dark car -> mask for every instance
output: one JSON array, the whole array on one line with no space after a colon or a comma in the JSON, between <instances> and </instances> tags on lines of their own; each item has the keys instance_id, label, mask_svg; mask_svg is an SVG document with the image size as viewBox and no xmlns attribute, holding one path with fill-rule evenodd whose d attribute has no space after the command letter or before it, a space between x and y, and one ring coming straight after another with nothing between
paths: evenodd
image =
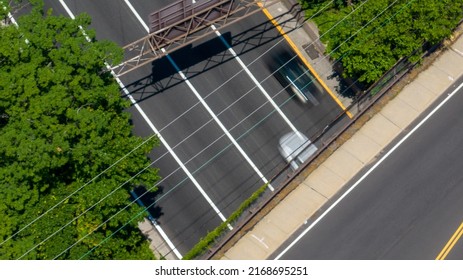
<instances>
[{"instance_id":1,"label":"dark car","mask_svg":"<svg viewBox=\"0 0 463 280\"><path fill-rule=\"evenodd\" d=\"M316 106L320 104L314 95L314 93L317 89L314 77L309 70L305 68L298 56L291 56L288 52L283 52L273 57L275 63L273 67L275 72L275 76L280 83L291 93L296 95L301 102L305 103L309 102Z\"/></svg>"}]
</instances>

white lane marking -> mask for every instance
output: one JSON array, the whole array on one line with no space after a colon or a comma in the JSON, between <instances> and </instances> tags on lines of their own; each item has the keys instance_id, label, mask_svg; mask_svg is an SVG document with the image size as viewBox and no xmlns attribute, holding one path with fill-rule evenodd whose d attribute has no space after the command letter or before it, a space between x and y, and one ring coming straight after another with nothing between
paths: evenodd
<instances>
[{"instance_id":1,"label":"white lane marking","mask_svg":"<svg viewBox=\"0 0 463 280\"><path fill-rule=\"evenodd\" d=\"M124 0L124 1L132 12L136 17L146 31L149 32L149 28L138 13L129 1L130 0Z\"/></svg>"},{"instance_id":2,"label":"white lane marking","mask_svg":"<svg viewBox=\"0 0 463 280\"><path fill-rule=\"evenodd\" d=\"M18 28L19 26L17 22L10 12L8 12L7 15L8 18L13 24L14 25ZM25 40L26 44L29 44L29 40L26 38ZM8 9L7 8L6 6L3 6L3 11L4 10ZM5 24L8 24L6 21ZM3 4L3 3L2 1L2 6Z\"/></svg>"},{"instance_id":3,"label":"white lane marking","mask_svg":"<svg viewBox=\"0 0 463 280\"><path fill-rule=\"evenodd\" d=\"M435 108L420 122L389 151L356 182L338 199L318 218L306 229L274 259L277 260L279 259L288 251L305 235L320 222L323 218L353 190L371 173L386 159L417 130L432 116L446 103L461 89L463 88L463 83L462 83L451 93Z\"/></svg>"},{"instance_id":4,"label":"white lane marking","mask_svg":"<svg viewBox=\"0 0 463 280\"><path fill-rule=\"evenodd\" d=\"M272 191L274 191L274 189L269 182L252 161L241 147L236 141L226 128L207 104L198 92L173 60L167 53L168 59L185 82L208 112L216 122L226 135L229 139L235 146L248 163L258 175L264 182L266 184L268 184L268 188ZM133 7L128 0L124 0L135 15L147 32L149 32L149 28L144 22ZM162 52L166 53L165 49L163 47ZM228 224L229 228L232 227Z\"/></svg>"},{"instance_id":5,"label":"white lane marking","mask_svg":"<svg viewBox=\"0 0 463 280\"><path fill-rule=\"evenodd\" d=\"M111 71L119 85L123 90L124 92L129 98L132 103L136 108L153 131L155 133L172 156L196 187L210 205L223 221L227 220L220 211L215 205L196 180L184 165L173 150L171 148L167 142L162 136L136 101L122 83L115 73L111 69ZM173 244L161 228L159 225L157 229L158 229L161 235L165 236L165 240L180 260L182 256L177 250Z\"/></svg>"},{"instance_id":6,"label":"white lane marking","mask_svg":"<svg viewBox=\"0 0 463 280\"><path fill-rule=\"evenodd\" d=\"M16 27L18 27L18 25L16 21L10 12L9 11L7 15L9 19ZM4 10L6 10L6 7L4 7Z\"/></svg>"},{"instance_id":7,"label":"white lane marking","mask_svg":"<svg viewBox=\"0 0 463 280\"><path fill-rule=\"evenodd\" d=\"M74 15L67 5L64 1L65 0L59 0L59 1L62 5L65 10L72 19L75 19L75 16ZM88 39L87 35L85 35L87 39Z\"/></svg>"},{"instance_id":8,"label":"white lane marking","mask_svg":"<svg viewBox=\"0 0 463 280\"><path fill-rule=\"evenodd\" d=\"M168 142L162 143L167 147L168 147L169 152L173 154L177 162L192 181L203 196L209 204L214 210L218 215L222 221L226 222L226 218L224 216L212 200L202 188L193 176L186 168L182 162L176 155L167 143ZM131 4L128 0L124 0L131 10L147 32L149 32L149 28L148 27L144 22ZM229 223L228 226L229 230L233 229ZM159 135L160 136L159 132L155 132ZM135 105L138 106L138 104Z\"/></svg>"},{"instance_id":9,"label":"white lane marking","mask_svg":"<svg viewBox=\"0 0 463 280\"><path fill-rule=\"evenodd\" d=\"M272 191L274 191L274 189L269 182L261 172L258 168L248 156L238 143L223 124L208 105L201 96L188 79L173 60L170 55L167 54L166 56L178 73L194 94L210 115L216 122L225 134L233 144L238 150L248 163L263 181L266 184L268 184L268 188ZM165 53L165 49L161 50Z\"/></svg>"},{"instance_id":10,"label":"white lane marking","mask_svg":"<svg viewBox=\"0 0 463 280\"><path fill-rule=\"evenodd\" d=\"M152 223L158 231L159 233L165 240L168 245L177 257L181 260L182 256L178 251L162 229L157 223L157 222L153 220L154 223ZM68 7L63 0L59 0L64 8L73 21L75 18L74 14L71 11ZM116 75L110 68L109 63L108 65L105 61L105 65L108 70L111 70L111 72L121 88L125 89L125 87L120 80ZM34 249L39 245L42 244L51 237L55 235L56 231L55 233L51 235L37 245L35 246L20 257L21 258L30 252ZM10 13L7 14L9 18L16 27L18 27L18 25L16 21ZM78 26L81 30L87 41L90 41L90 39L85 32L82 27L83 26ZM28 39L26 39L26 43L29 43Z\"/></svg>"},{"instance_id":11,"label":"white lane marking","mask_svg":"<svg viewBox=\"0 0 463 280\"><path fill-rule=\"evenodd\" d=\"M213 24L211 27L215 32L217 36L221 39L224 44L228 49L228 50L234 57L248 75L259 89L262 93L268 100L283 119L294 132L298 135L300 135L300 133L292 123L282 111L281 109L270 96L259 82L239 57L231 46L225 40L222 35L216 28Z\"/></svg>"},{"instance_id":12,"label":"white lane marking","mask_svg":"<svg viewBox=\"0 0 463 280\"><path fill-rule=\"evenodd\" d=\"M171 148L167 142L162 136L136 101L132 96L125 86L122 82L113 71L107 63L105 63L106 67L110 70L115 79L121 88L128 97L137 110L153 131L154 133L158 135L159 139L174 158L179 165L203 196L210 205L222 220L222 221L226 221L226 219L220 211L212 201L189 171L187 169L182 162ZM157 229L160 233L165 239L167 243L179 259L183 257L178 251L162 229L159 225ZM72 19L76 19L74 15L63 0L60 1L66 11ZM88 36L84 34L88 40L89 40Z\"/></svg>"}]
</instances>

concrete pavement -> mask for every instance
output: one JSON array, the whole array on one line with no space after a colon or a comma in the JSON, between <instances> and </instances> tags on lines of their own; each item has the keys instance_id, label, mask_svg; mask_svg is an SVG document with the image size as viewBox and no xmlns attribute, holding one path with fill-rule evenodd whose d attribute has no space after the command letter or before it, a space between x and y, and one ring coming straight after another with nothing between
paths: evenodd
<instances>
[{"instance_id":1,"label":"concrete pavement","mask_svg":"<svg viewBox=\"0 0 463 280\"><path fill-rule=\"evenodd\" d=\"M354 176L371 161L441 95L449 88L456 79L463 75L463 37L459 37L447 50L443 51L433 63L402 89L400 93L388 103L356 132L352 137L339 147L319 166L305 178L297 188L293 191L248 232L230 249L221 258L225 260L266 259L314 214ZM282 7L276 4L273 13L281 11ZM296 33L292 32L288 34L293 38ZM295 41L302 38L294 38Z\"/></svg>"}]
</instances>

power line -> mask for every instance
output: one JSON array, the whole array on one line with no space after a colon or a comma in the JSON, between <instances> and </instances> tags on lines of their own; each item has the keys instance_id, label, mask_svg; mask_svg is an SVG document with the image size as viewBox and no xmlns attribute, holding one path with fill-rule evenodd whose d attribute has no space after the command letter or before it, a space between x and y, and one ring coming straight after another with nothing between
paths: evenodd
<instances>
[{"instance_id":1,"label":"power line","mask_svg":"<svg viewBox=\"0 0 463 280\"><path fill-rule=\"evenodd\" d=\"M381 14L388 9L399 0L396 0L395 2L383 10L380 14L375 17L376 18ZM132 219L129 222L138 217L144 211L142 211ZM152 206L153 205L161 199L163 198L161 197L148 207ZM206 163L195 171L196 172L200 170L203 166L207 164L207 161ZM372 22L374 19L365 25L365 26ZM254 128L252 128L247 131L248 132ZM121 227L121 228L125 226L126 224ZM350 39L352 36L350 38L346 40L346 41ZM163 196L168 195L166 194L162 196L165 197ZM112 235L108 237L109 239ZM57 256L58 258L61 254ZM289 99L285 102L286 103ZM228 147L224 148L227 149ZM242 134L241 138L243 136ZM106 220L105 224L107 222ZM409 2L410 3L413 1ZM394 15L395 16L397 13ZM360 30L357 32L358 33ZM115 215L117 215L116 213ZM84 236L83 238L85 238ZM104 242L103 240L102 242Z\"/></svg>"},{"instance_id":2,"label":"power line","mask_svg":"<svg viewBox=\"0 0 463 280\"><path fill-rule=\"evenodd\" d=\"M147 169L146 168L141 171L141 172L137 173L138 174L134 176L136 176L141 173L143 171ZM249 64L249 65L255 62L258 58L256 60ZM277 44L281 42L282 41L284 40L280 40ZM224 83L224 84L230 80L232 79L229 79L229 80ZM168 125L163 128L164 130ZM104 173L106 171L108 170L106 170L101 173ZM262 81L262 82L266 80L267 78ZM208 95L208 96L213 93L213 92ZM148 167L152 165L151 163ZM113 166L109 167L108 169L112 167ZM47 212L51 211L51 209L48 211ZM239 72L238 72L239 74L242 70ZM134 178L132 176L132 178L130 180ZM367 2L366 0L364 3ZM278 92L277 96L279 94ZM231 107L233 105L232 103ZM190 134L189 138L191 136ZM124 185L126 183L125 181ZM238 123L239 124L242 122ZM136 149L139 147L135 148ZM113 193L112 191L111 193ZM92 207L94 207L93 205ZM326 33L325 32L325 34L326 34ZM351 35L351 37L352 37L352 36ZM349 39L350 39L350 38L349 37ZM265 54L265 53L264 52L264 54ZM275 72L276 72L276 71L275 70ZM235 76L236 76L236 75L235 74ZM233 77L232 76L232 78L233 78ZM221 86L222 86L222 85L221 84ZM280 90L280 92L281 92L281 91ZM249 93L249 92L248 91L248 93ZM275 96L276 96L276 95L275 94ZM198 103L199 103L199 102L198 101ZM267 102L266 101L266 103L267 103ZM227 106L227 108L228 108L228 107ZM225 111L225 110L224 109L224 111ZM169 123L169 125L170 125L170 124ZM236 127L236 126L235 125L235 127ZM232 127L232 129L233 129L233 128ZM251 129L252 129L252 128L251 127ZM181 143L182 143L182 142L181 141ZM179 142L179 144L180 144L180 143ZM213 144L213 143L212 142L212 144ZM165 154L164 153L164 155L165 155ZM178 170L178 169L177 168L177 170ZM170 176L170 175L169 174L169 176ZM94 179L95 179L95 178L94 177ZM93 180L93 179L92 178L92 180ZM76 190L76 192L77 192L77 191ZM74 193L73 192L73 194L74 194ZM71 193L71 195L72 195L72 194ZM108 196L109 196L109 195L108 194ZM106 197L105 196L105 198L106 198ZM104 199L104 198L103 197L103 199ZM101 202L101 201L100 200L100 202ZM98 203L99 203L99 202L98 201ZM42 216L43 216L43 215L42 214ZM40 217L39 216L39 218L40 218ZM36 218L36 220L37 220L37 219ZM5 242L5 241L4 240L4 242ZM2 243L3 245L3 242Z\"/></svg>"},{"instance_id":3,"label":"power line","mask_svg":"<svg viewBox=\"0 0 463 280\"><path fill-rule=\"evenodd\" d=\"M154 134L151 136L142 143L133 149L128 153L119 159L86 183L58 202L53 206L36 218L20 229L12 235L0 243L0 246L6 242L13 238L33 224L54 209L85 187L94 181L121 161L134 152L157 135ZM171 125L193 109L202 103L198 102L185 111L180 115L160 129L159 132L161 132L166 129ZM210 93L204 97L204 100L216 92L221 88L227 83L244 71L245 70L241 70L224 82ZM212 118L203 125L184 139L173 148L177 147L209 123L213 121ZM273 46L268 50L251 62L248 66L251 65L285 39L282 39ZM248 92L223 110L216 116L218 116L230 108L240 100L246 95L252 91L248 91ZM15 23L16 27L18 25L10 13L9 18ZM134 176L127 181L122 184L118 189L134 178ZM169 153L165 153L160 157L156 161L160 159ZM332 1L326 5L322 10L333 2ZM313 17L317 15L318 13L311 16ZM151 166L154 162L153 163L147 166ZM142 170L146 170L146 166L145 168ZM95 206L94 204L91 208ZM137 175L141 173L139 172ZM113 191L111 194L115 192Z\"/></svg>"},{"instance_id":4,"label":"power line","mask_svg":"<svg viewBox=\"0 0 463 280\"><path fill-rule=\"evenodd\" d=\"M75 220L82 215L95 206L96 205L94 205L90 207L83 213L82 213L57 231L52 234L33 248L27 252L26 253L26 254L53 236L58 232L64 228ZM231 146L227 146L227 147L217 154L213 158L206 162L206 164L203 164L200 169L202 168L213 159L230 147ZM211 93L207 95L205 99L213 93L217 91L219 89L231 79L229 79L223 83ZM271 50L271 48L257 58L251 63L248 66L252 64L256 61L261 57ZM238 102L236 101L230 105L222 111L219 115ZM111 194L115 192L115 190L96 203L97 204L99 203L106 198ZM280 69L286 65L288 63L286 63L274 72L271 74L273 74ZM240 122L232 128L232 129L243 122L243 121L247 119L246 117L245 119ZM331 2L324 6L323 8L320 12L325 8L331 4ZM264 103L264 104L254 111L255 112L266 104L267 102ZM255 87L254 88L248 91L245 95L249 94ZM244 70L242 70L232 77L232 78L236 76ZM173 172L169 175L169 176L179 170L178 168ZM277 42L277 44L285 40L281 38L281 40ZM123 186L126 182L121 185L121 186L116 189L118 189ZM207 147L200 152L201 153L208 148ZM265 80L268 80L266 79L272 76L273 75L269 75ZM164 129L169 125L172 123L169 123L168 125L163 128ZM193 107L199 104L199 102L193 106ZM358 8L364 4L363 2ZM316 16L318 13L312 16L312 17ZM141 197L145 194L147 193L145 192L144 194L139 197ZM272 114L268 114L266 118L270 115ZM215 142L220 139L220 138L215 141L213 142ZM146 168L142 169L146 171ZM353 10L350 14L354 12ZM213 143L208 146L208 147L213 144ZM192 160L191 158L188 162ZM129 181L133 179L132 177ZM21 259L24 255L20 257ZM239 98L243 98L243 96ZM194 156L196 157L198 154ZM275 47L274 45L272 48ZM123 208L126 209L127 207ZM295 58L294 56L293 59ZM281 90L280 93L282 92ZM211 121L213 120L208 120Z\"/></svg>"},{"instance_id":5,"label":"power line","mask_svg":"<svg viewBox=\"0 0 463 280\"><path fill-rule=\"evenodd\" d=\"M381 26L384 26L389 23L389 21L393 18L409 5L412 2L414 2L414 0L403 6L402 7L402 8L389 18L382 23ZM377 28L371 33L367 34L366 39L365 37L363 41L357 43L355 46L359 45L360 43L364 42L375 33L375 32L379 30ZM348 90L353 86L353 83L355 83L360 79L358 77L354 82L346 88L340 93L341 95L347 91ZM336 60L333 62L335 63L350 53L352 51L347 51L349 52L346 52L340 57ZM161 197L152 204L147 208L148 208L152 206L156 203L160 201L163 197ZM279 166L275 166L270 170L275 170ZM332 52L328 53L324 58L327 58ZM288 100L295 96L296 95L291 96ZM270 163L268 162L267 162L265 166L266 166ZM197 233L198 230L193 231ZM425 42L421 45L424 46ZM184 241L180 241L181 244ZM328 73L324 73L322 74L326 74ZM279 93L275 94L278 95ZM257 182L256 180L255 183Z\"/></svg>"},{"instance_id":6,"label":"power line","mask_svg":"<svg viewBox=\"0 0 463 280\"><path fill-rule=\"evenodd\" d=\"M6 242L13 238L33 224L54 209L60 205L75 194L94 181L121 161L134 152L157 135L154 134L151 136L142 143L133 149L90 180L67 196L63 199L58 202L53 206L36 218L21 228L16 232L0 243L0 246ZM201 103L199 101L192 106L183 113L167 124L159 130L159 133L163 131L190 111L194 109L194 108ZM227 83L234 78L244 70L241 70L224 82L205 97L204 100L216 92ZM173 148L177 147L206 125L214 120L212 118L195 131L191 133L188 137L184 139ZM251 65L255 62L261 57L272 49L284 40L280 40L273 46L263 54L258 57L247 66ZM12 15L9 12L8 16L13 23L18 26ZM219 115L227 109L232 107L237 101L226 107ZM134 176L117 188L118 189L134 178ZM325 5L320 12L333 2L332 1ZM165 153L160 157L156 161L160 159L169 153ZM319 13L315 13L311 18L317 15ZM245 96L243 95L239 100ZM149 165L150 167L154 162ZM142 169L146 171L146 168ZM246 95L251 92L249 91ZM139 172L137 175L141 173Z\"/></svg>"},{"instance_id":7,"label":"power line","mask_svg":"<svg viewBox=\"0 0 463 280\"><path fill-rule=\"evenodd\" d=\"M63 229L68 225L81 216L85 213L92 209L95 205L99 203L106 198L111 194L115 192L115 190L108 195L89 208L83 213L82 212L79 216L75 218L70 222L49 236L41 242L27 252L22 256L19 258L21 258L41 244L42 244L48 240L58 232ZM216 157L222 153L231 146L229 145L211 159L201 166L196 172L201 169ZM281 68L285 66L287 64L285 64L278 69L265 79L262 82L266 80L270 77ZM225 111L227 108L231 107L231 106L236 103L233 103L221 112L221 113ZM240 122L232 128L232 129L243 122L246 118ZM269 113L264 119L264 120L269 117L272 113ZM256 111L267 103L266 101L262 106L255 110ZM124 182L118 189L127 183L128 182ZM368 1L368 0L358 7L357 6L357 10L361 6ZM177 171L178 171L178 167L174 172L172 172L169 176ZM259 58L258 56L258 58L254 60L251 64L258 60ZM255 87L253 89L249 90L246 94L250 93ZM247 131L247 133L255 127L256 125ZM123 208L123 210L130 206L131 204L127 205L129 206ZM268 49L268 51L261 55L260 57L264 56L263 55L269 51ZM281 93L284 89L277 93L277 96L280 92ZM146 170L147 167L146 167L141 171ZM132 178L127 181L133 180L133 176ZM355 11L354 9L349 15ZM331 30L330 28L325 34ZM140 197L147 193L146 191L144 194L140 196ZM116 215L113 215L110 219L114 217ZM277 43L279 43L284 40L281 40ZM227 81L220 86L223 86ZM347 16L343 19L347 18L348 14ZM192 160L191 158L188 162ZM137 175L141 173L140 171ZM258 124L262 122L263 120L262 121L258 123ZM178 186L179 185L177 185L174 189ZM167 195L167 193L163 196ZM117 212L120 213L121 211ZM293 59L295 58L294 56ZM205 150L204 148L203 151Z\"/></svg>"},{"instance_id":8,"label":"power line","mask_svg":"<svg viewBox=\"0 0 463 280\"><path fill-rule=\"evenodd\" d=\"M82 259L94 250L113 236L120 230L135 219L139 217L146 210L142 210L144 211L141 211L130 219L127 223L123 225L117 230L107 237L97 245L93 248L83 255L82 255L80 259ZM398 14L406 7L410 4L416 0L410 0L410 1L391 17L387 19L387 22ZM390 5L381 12L381 14L388 9L399 0L395 0L393 4ZM159 201L162 197L155 201L146 208L148 208L152 206ZM71 248L68 248L60 254L59 255L55 257L55 259L62 255L65 251L69 250ZM287 99L282 105L282 106L290 100L294 95L293 96ZM194 172L194 173L200 170L204 165L203 165ZM367 25L373 21L369 21L366 25ZM86 236L85 235L82 239L86 238ZM109 221L111 218L105 222L105 223ZM74 246L76 244L74 244L70 246ZM379 15L375 17L376 19ZM359 31L355 33L357 33L361 30L357 30ZM364 25L362 29L365 27ZM348 38L350 39L352 36ZM80 240L76 242L80 242Z\"/></svg>"}]
</instances>

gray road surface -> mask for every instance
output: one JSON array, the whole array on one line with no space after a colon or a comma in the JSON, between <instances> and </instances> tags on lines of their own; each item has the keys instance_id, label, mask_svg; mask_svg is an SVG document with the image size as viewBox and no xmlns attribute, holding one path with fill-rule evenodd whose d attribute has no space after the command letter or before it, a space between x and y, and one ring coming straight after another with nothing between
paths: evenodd
<instances>
[{"instance_id":1,"label":"gray road surface","mask_svg":"<svg viewBox=\"0 0 463 280\"><path fill-rule=\"evenodd\" d=\"M171 62L164 58L121 77L123 82L153 125L160 131L162 136L204 191L226 218L238 207L240 203L264 183L255 170L258 169L267 179L272 177L286 164L277 151L278 139L291 129L265 97L252 80L227 49L226 45L217 35L212 35L170 55L172 58L213 112L255 165L253 169L238 149L224 134L218 123L214 121L188 85L183 81ZM280 52L294 53L287 43L283 42L261 57L269 49L282 37L263 14L258 13L222 31L223 37L247 65L256 60L249 68L259 82L269 77L261 86L275 101L293 125L310 138L323 128L342 111L328 94L322 91L317 94L320 106L303 105L289 95L272 75L267 62ZM203 236L220 224L221 220L204 197L168 151L163 144L150 155L163 178L159 192L145 201L146 206L150 202L157 201L152 212L162 228L180 252L185 253ZM88 13L92 18L91 28L95 29L98 39L107 39L123 46L146 35L146 31L136 17L123 0L64 0L73 14ZM132 3L137 12L147 24L148 14L174 1L151 1L145 0ZM153 134L146 121L133 106L130 110L133 117L134 133L141 136L148 136ZM60 1L46 1L46 8L52 8L55 14L68 16Z\"/></svg>"},{"instance_id":2,"label":"gray road surface","mask_svg":"<svg viewBox=\"0 0 463 280\"><path fill-rule=\"evenodd\" d=\"M435 259L463 221L463 138L463 119L461 115L461 105L463 101L463 90L461 90L435 114L371 173L363 181L281 258L286 259ZM448 255L447 259L463 259L463 243L460 239ZM345 187L348 188L362 176L363 172ZM463 78L455 84L461 84Z\"/></svg>"}]
</instances>

